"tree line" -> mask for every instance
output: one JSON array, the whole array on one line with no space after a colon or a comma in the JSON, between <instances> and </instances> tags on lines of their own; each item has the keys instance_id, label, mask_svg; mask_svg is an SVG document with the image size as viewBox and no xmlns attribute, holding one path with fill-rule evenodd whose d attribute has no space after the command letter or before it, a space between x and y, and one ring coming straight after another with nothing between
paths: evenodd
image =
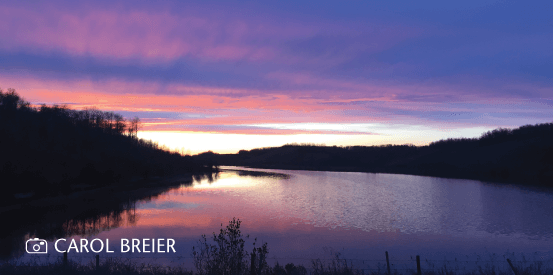
<instances>
[{"instance_id":1,"label":"tree line","mask_svg":"<svg viewBox=\"0 0 553 275\"><path fill-rule=\"evenodd\" d=\"M71 192L79 186L86 188L124 183L133 180L146 179L183 173L201 173L208 171L211 167L188 156L183 156L175 152L169 152L155 142L138 138L137 134L140 127L140 121L137 117L127 120L122 115L112 112L101 111L95 108L76 110L60 105L34 107L18 95L14 89L9 89L5 92L0 89L0 176L4 192L1 192L0 199L6 203L24 197Z\"/></svg>"},{"instance_id":2,"label":"tree line","mask_svg":"<svg viewBox=\"0 0 553 275\"><path fill-rule=\"evenodd\" d=\"M39 112L45 116L54 117L72 122L75 125L80 125L86 127L93 127L102 129L105 133L122 135L126 133L129 136L136 138L140 122L139 118L135 117L128 121L121 115L110 111L101 111L94 107L81 110L73 110L68 108L67 105L58 105L48 106L44 104L37 108L33 108L30 103L21 98L13 88L9 88L5 93L0 88L0 110L4 115L9 116L16 112Z\"/></svg>"},{"instance_id":3,"label":"tree line","mask_svg":"<svg viewBox=\"0 0 553 275\"><path fill-rule=\"evenodd\" d=\"M479 138L461 138L440 140L425 146L403 145L359 146L329 146L310 144L288 144L283 146L240 151L236 154L217 154L209 152L196 156L197 160L210 161L219 165L244 166L264 168L330 171L347 171L406 174L458 178L545 185L553 187L553 122L533 125L526 125L513 129L500 128L484 133Z\"/></svg>"}]
</instances>

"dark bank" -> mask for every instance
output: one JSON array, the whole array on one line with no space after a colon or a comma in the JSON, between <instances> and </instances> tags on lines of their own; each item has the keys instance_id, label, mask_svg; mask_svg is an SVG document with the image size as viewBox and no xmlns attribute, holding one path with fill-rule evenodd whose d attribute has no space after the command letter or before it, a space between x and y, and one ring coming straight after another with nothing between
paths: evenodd
<instances>
[{"instance_id":1,"label":"dark bank","mask_svg":"<svg viewBox=\"0 0 553 275\"><path fill-rule=\"evenodd\" d=\"M87 190L105 186L138 185L148 180L184 174L194 174L211 173L214 168L206 163L167 150L156 143L137 138L140 122L137 117L128 121L120 115L91 108L80 111L70 109L65 106L52 106L42 105L36 108L23 99L11 88L4 92L0 90L0 176L3 190L0 194L0 205L7 205L26 202L38 198L68 194L74 191Z\"/></svg>"},{"instance_id":2,"label":"dark bank","mask_svg":"<svg viewBox=\"0 0 553 275\"><path fill-rule=\"evenodd\" d=\"M485 133L480 138L465 138L440 140L425 146L404 145L360 146L341 147L310 144L291 144L277 147L243 150L236 154L221 154L206 152L193 157L200 161L207 161L220 165L243 166L259 168L302 170L386 173L432 176L448 178L471 179L553 187L553 122L543 124L527 125L514 129L499 128Z\"/></svg>"}]
</instances>

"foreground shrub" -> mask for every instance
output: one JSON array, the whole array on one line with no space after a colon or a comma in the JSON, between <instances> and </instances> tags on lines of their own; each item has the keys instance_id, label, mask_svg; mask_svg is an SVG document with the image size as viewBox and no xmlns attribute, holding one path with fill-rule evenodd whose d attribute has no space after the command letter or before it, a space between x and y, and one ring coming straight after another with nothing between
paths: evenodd
<instances>
[{"instance_id":1,"label":"foreground shrub","mask_svg":"<svg viewBox=\"0 0 553 275\"><path fill-rule=\"evenodd\" d=\"M266 257L268 253L267 243L263 243L261 247L256 248L254 243L254 248L251 254L244 249L245 241L240 229L241 221L234 218L225 228L221 228L217 236L214 232L212 239L213 243L208 242L205 234L201 236L198 247L193 247L192 255L194 260L194 265L198 274L213 275L217 274L224 275L252 274L252 270L257 274L267 273L268 270L266 261ZM244 237L249 238L249 236Z\"/></svg>"}]
</instances>

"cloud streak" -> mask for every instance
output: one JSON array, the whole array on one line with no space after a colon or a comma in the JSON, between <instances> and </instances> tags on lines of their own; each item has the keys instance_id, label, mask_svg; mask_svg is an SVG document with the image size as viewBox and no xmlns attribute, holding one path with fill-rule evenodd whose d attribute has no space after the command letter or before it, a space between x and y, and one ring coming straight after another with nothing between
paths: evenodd
<instances>
[{"instance_id":1,"label":"cloud streak","mask_svg":"<svg viewBox=\"0 0 553 275\"><path fill-rule=\"evenodd\" d=\"M143 132L162 132L214 133L234 135L289 136L308 135L326 137L335 144L342 144L329 136L341 136L345 145L356 140L361 144L385 142L392 133L403 136L389 141L422 143L444 137L477 135L475 131L551 121L553 96L553 50L548 45L552 43L551 17L534 6L490 1L484 5L473 3L456 4L416 5L400 0L387 3L313 3L309 2L264 4L220 2L194 4L169 1L154 5L149 2L89 3L85 4L57 1L46 3L19 2L0 4L0 87L14 87L33 103L67 104L76 109L92 107L120 112L129 117L139 116L144 123ZM375 127L361 131L360 125L370 125ZM409 125L419 127L413 132Z\"/></svg>"},{"instance_id":2,"label":"cloud streak","mask_svg":"<svg viewBox=\"0 0 553 275\"><path fill-rule=\"evenodd\" d=\"M186 7L183 12L176 14L168 10L162 11L150 11L142 9L120 11L103 9L99 7L89 7L82 9L70 10L47 6L37 8L5 6L0 9L1 26L0 35L11 38L2 41L0 48L14 52L23 50L32 51L61 52L76 56L92 56L119 60L139 58L149 62L158 63L189 56L207 62L242 60L255 62L269 60L273 62L316 62L317 58L340 59L356 52L377 51L414 35L412 30L381 27L375 30L374 26L359 28L364 25L352 25L336 26L328 23L318 24L287 21L279 23L275 18L263 19L252 17L245 19L239 16L221 16L222 12L217 10L207 13L192 7ZM328 42L337 41L331 36L341 36L349 40L349 47L340 42L334 46L340 54L331 54L332 49L323 48L316 53L310 51L313 58L301 53L301 48L311 44L316 44L322 39ZM354 39L364 36L380 42L366 45Z\"/></svg>"}]
</instances>

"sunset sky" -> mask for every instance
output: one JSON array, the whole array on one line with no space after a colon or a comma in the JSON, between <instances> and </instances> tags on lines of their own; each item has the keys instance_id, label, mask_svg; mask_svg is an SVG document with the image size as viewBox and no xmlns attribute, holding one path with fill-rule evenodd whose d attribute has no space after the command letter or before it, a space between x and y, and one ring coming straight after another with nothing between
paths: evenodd
<instances>
[{"instance_id":1,"label":"sunset sky","mask_svg":"<svg viewBox=\"0 0 553 275\"><path fill-rule=\"evenodd\" d=\"M0 3L0 88L16 88L20 95L33 104L66 104L75 110L94 106L102 110L119 112L128 118L138 116L144 124L138 136L193 154L209 150L223 153L259 147L278 146L288 143L323 143L330 145L424 144L447 137L475 137L490 129L553 121L553 1L436 1L389 1L134 1L44 1L4 1Z\"/></svg>"}]
</instances>

